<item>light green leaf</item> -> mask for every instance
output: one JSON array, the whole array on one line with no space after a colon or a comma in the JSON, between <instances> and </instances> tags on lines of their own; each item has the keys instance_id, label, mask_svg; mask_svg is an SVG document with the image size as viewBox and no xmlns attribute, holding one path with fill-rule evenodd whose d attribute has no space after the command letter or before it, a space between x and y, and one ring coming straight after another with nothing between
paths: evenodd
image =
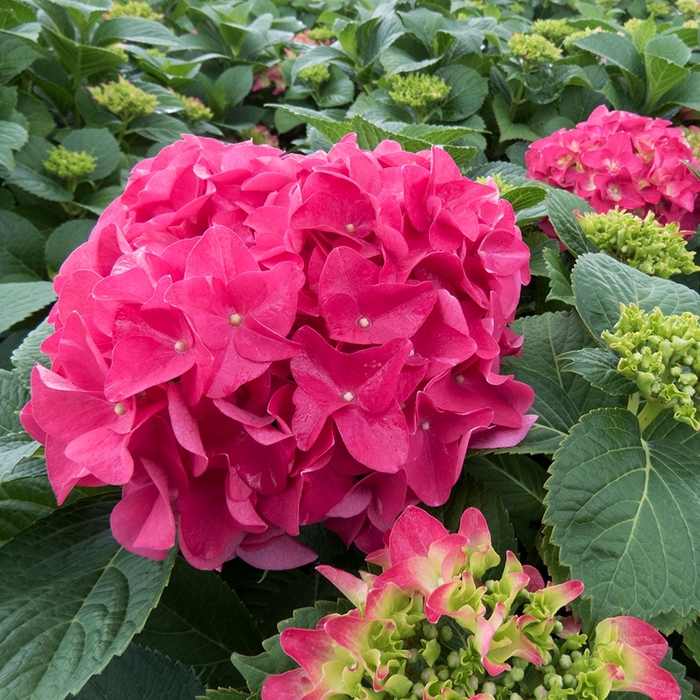
<instances>
[{"instance_id":1,"label":"light green leaf","mask_svg":"<svg viewBox=\"0 0 700 700\"><path fill-rule=\"evenodd\" d=\"M71 131L69 135L62 141L62 146L71 151L80 152L85 151L96 159L96 169L87 176L94 181L103 179L112 173L118 165L120 153L119 145L114 137L106 128L98 129L86 128Z\"/></svg>"},{"instance_id":2,"label":"light green leaf","mask_svg":"<svg viewBox=\"0 0 700 700\"><path fill-rule=\"evenodd\" d=\"M7 330L15 324L52 303L56 298L52 283L44 281L7 283L0 285L0 332ZM0 211L0 215L7 213Z\"/></svg>"},{"instance_id":3,"label":"light green leaf","mask_svg":"<svg viewBox=\"0 0 700 700\"><path fill-rule=\"evenodd\" d=\"M612 330L620 316L620 303L628 304L633 303L648 313L658 306L665 315L678 314L687 311L700 316L700 296L692 290L673 281L651 276L628 266L605 254L586 254L579 258L572 272L572 283L577 309L587 327L598 337L605 330Z\"/></svg>"},{"instance_id":4,"label":"light green leaf","mask_svg":"<svg viewBox=\"0 0 700 700\"><path fill-rule=\"evenodd\" d=\"M561 548L561 560L585 586L584 598L590 598L594 620L621 614L647 619L673 609L683 616L700 607L700 475L695 467L699 456L685 445L667 440L643 441L638 421L631 412L609 407L585 415L556 453L547 487L545 522L553 526L552 541Z\"/></svg>"},{"instance_id":5,"label":"light green leaf","mask_svg":"<svg viewBox=\"0 0 700 700\"><path fill-rule=\"evenodd\" d=\"M330 108L337 107L348 104L353 100L355 93L355 85L338 66L330 65L330 79L323 84L318 90L317 103L321 108Z\"/></svg>"},{"instance_id":6,"label":"light green leaf","mask_svg":"<svg viewBox=\"0 0 700 700\"><path fill-rule=\"evenodd\" d=\"M420 71L438 63L442 57L430 57L417 59L403 49L397 46L390 46L381 55L380 60L386 71L388 77L396 74Z\"/></svg>"},{"instance_id":7,"label":"light green leaf","mask_svg":"<svg viewBox=\"0 0 700 700\"><path fill-rule=\"evenodd\" d=\"M612 395L625 396L635 393L638 389L636 383L630 378L618 372L617 368L620 357L615 352L598 348L583 348L579 350L571 351L563 355L562 359L570 364L564 364L563 371L576 373L584 378L594 386Z\"/></svg>"},{"instance_id":8,"label":"light green leaf","mask_svg":"<svg viewBox=\"0 0 700 700\"><path fill-rule=\"evenodd\" d=\"M594 252L598 249L587 238L574 213L575 212L582 214L595 211L584 199L564 190L550 188L547 193L546 207L550 222L564 245L576 256L589 252Z\"/></svg>"},{"instance_id":9,"label":"light green leaf","mask_svg":"<svg viewBox=\"0 0 700 700\"><path fill-rule=\"evenodd\" d=\"M547 301L552 300L558 300L573 306L575 303L571 287L570 272L562 260L558 248L554 247L550 247L543 250L543 255L549 281L550 290L547 296Z\"/></svg>"},{"instance_id":10,"label":"light green leaf","mask_svg":"<svg viewBox=\"0 0 700 700\"><path fill-rule=\"evenodd\" d=\"M474 133L474 129L462 126L446 126L430 124L409 124L400 129L400 134L407 137L420 139L434 145L446 145L465 135Z\"/></svg>"},{"instance_id":11,"label":"light green leaf","mask_svg":"<svg viewBox=\"0 0 700 700\"><path fill-rule=\"evenodd\" d=\"M688 107L694 109L700 110L700 72L692 72L657 100L656 111L675 106Z\"/></svg>"},{"instance_id":12,"label":"light green leaf","mask_svg":"<svg viewBox=\"0 0 700 700\"><path fill-rule=\"evenodd\" d=\"M295 83L300 72L306 68L322 64L327 65L334 61L342 63L347 63L350 59L344 52L336 48L324 45L316 47L301 55L294 63L291 74L291 82Z\"/></svg>"},{"instance_id":13,"label":"light green leaf","mask_svg":"<svg viewBox=\"0 0 700 700\"><path fill-rule=\"evenodd\" d=\"M73 195L66 189L62 187L55 181L36 172L30 171L18 166L10 173L5 178L8 183L15 185L28 192L41 198L56 202L67 202L73 200Z\"/></svg>"},{"instance_id":14,"label":"light green leaf","mask_svg":"<svg viewBox=\"0 0 700 700\"><path fill-rule=\"evenodd\" d=\"M75 248L87 241L96 221L89 219L75 219L63 223L50 234L46 242L45 253L47 266L54 272L58 271L65 260Z\"/></svg>"},{"instance_id":15,"label":"light green leaf","mask_svg":"<svg viewBox=\"0 0 700 700\"><path fill-rule=\"evenodd\" d=\"M647 76L647 104L652 105L662 98L663 95L679 83L690 74L690 69L679 66L658 56L652 55L645 53L644 57ZM671 38L669 37L657 37L657 39L662 38Z\"/></svg>"},{"instance_id":16,"label":"light green leaf","mask_svg":"<svg viewBox=\"0 0 700 700\"><path fill-rule=\"evenodd\" d=\"M174 556L164 561L155 561L128 553L115 541L110 530L109 516L120 496L112 493L80 499L77 503L57 510L21 532L0 550L0 697L4 700L61 700L71 693L77 693L91 676L102 671L114 655L122 654L134 634L141 629L167 582Z\"/></svg>"},{"instance_id":17,"label":"light green leaf","mask_svg":"<svg viewBox=\"0 0 700 700\"><path fill-rule=\"evenodd\" d=\"M190 700L205 691L192 670L174 662L156 651L140 648L132 643L122 656L113 658L103 672L91 678L76 696L74 700Z\"/></svg>"},{"instance_id":18,"label":"light green leaf","mask_svg":"<svg viewBox=\"0 0 700 700\"><path fill-rule=\"evenodd\" d=\"M39 279L44 276L45 268L43 248L44 248L44 239L34 226L27 219L9 211L0 211L0 278L12 275L19 275L29 278ZM12 315L12 311L0 307L0 319L6 314ZM7 329L0 320L0 332ZM4 300L0 288L0 300ZM16 320L20 320L25 316L21 316Z\"/></svg>"},{"instance_id":19,"label":"light green leaf","mask_svg":"<svg viewBox=\"0 0 700 700\"><path fill-rule=\"evenodd\" d=\"M547 193L544 188L537 186L516 186L515 188L508 190L501 194L501 198L510 202L513 208L516 213L523 209L535 206L546 199Z\"/></svg>"},{"instance_id":20,"label":"light green leaf","mask_svg":"<svg viewBox=\"0 0 700 700\"><path fill-rule=\"evenodd\" d=\"M595 408L617 404L617 399L591 386L588 382L574 374L561 372L562 355L572 350L595 345L594 341L574 311L566 311L522 318L513 324L514 331L525 336L521 358L505 357L503 363L503 373L514 373L516 379L532 386L535 392L535 401L531 410L539 416L537 422L526 438L518 445L505 451L512 453L553 453L582 415Z\"/></svg>"},{"instance_id":21,"label":"light green leaf","mask_svg":"<svg viewBox=\"0 0 700 700\"><path fill-rule=\"evenodd\" d=\"M181 559L176 563L169 583L158 606L150 616L143 632L134 639L137 644L159 651L171 659L192 668L206 686L241 686L242 679L231 662L230 657L233 652L253 654L260 650L262 638L250 614L235 592L215 573L195 569Z\"/></svg>"}]
</instances>

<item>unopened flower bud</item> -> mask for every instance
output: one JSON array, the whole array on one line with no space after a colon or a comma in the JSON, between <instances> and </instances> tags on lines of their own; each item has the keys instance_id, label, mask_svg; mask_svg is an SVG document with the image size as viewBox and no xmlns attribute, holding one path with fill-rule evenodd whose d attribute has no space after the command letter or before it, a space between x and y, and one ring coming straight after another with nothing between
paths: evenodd
<instances>
[{"instance_id":1,"label":"unopened flower bud","mask_svg":"<svg viewBox=\"0 0 700 700\"><path fill-rule=\"evenodd\" d=\"M564 670L570 669L572 665L572 659L570 655L566 654L562 654L559 660L559 667Z\"/></svg>"},{"instance_id":2,"label":"unopened flower bud","mask_svg":"<svg viewBox=\"0 0 700 700\"><path fill-rule=\"evenodd\" d=\"M396 75L391 77L389 81L390 87L389 94L396 104L409 106L418 109L424 109L430 105L443 101L451 91L451 87L442 79L437 76L420 73L412 73L405 75Z\"/></svg>"},{"instance_id":3,"label":"unopened flower bud","mask_svg":"<svg viewBox=\"0 0 700 700\"><path fill-rule=\"evenodd\" d=\"M514 667L510 672L510 675L516 683L522 682L524 678L524 670L518 667Z\"/></svg>"},{"instance_id":4,"label":"unopened flower bud","mask_svg":"<svg viewBox=\"0 0 700 700\"><path fill-rule=\"evenodd\" d=\"M481 687L481 692L486 694L495 695L496 691L496 687L495 683L489 681L483 683Z\"/></svg>"}]
</instances>

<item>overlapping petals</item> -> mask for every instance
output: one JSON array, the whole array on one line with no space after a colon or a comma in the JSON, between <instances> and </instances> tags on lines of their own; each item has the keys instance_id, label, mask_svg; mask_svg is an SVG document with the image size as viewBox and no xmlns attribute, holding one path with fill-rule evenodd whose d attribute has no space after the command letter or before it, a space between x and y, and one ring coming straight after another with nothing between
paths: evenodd
<instances>
[{"instance_id":1,"label":"overlapping petals","mask_svg":"<svg viewBox=\"0 0 700 700\"><path fill-rule=\"evenodd\" d=\"M532 389L498 373L499 360L520 346L506 324L513 320L521 286L529 279L528 254L511 208L494 187L467 180L444 150L407 154L389 140L372 151L360 150L351 134L326 153L303 156L249 143L227 144L190 135L135 167L124 193L103 213L88 241L69 257L54 281L59 300L50 317L56 330L43 347L53 366L34 370L32 402L23 411L24 426L46 446L49 476L61 502L75 485L121 485L124 494L111 519L116 538L131 551L161 559L176 542L190 562L200 568L217 568L235 555L263 568L289 568L311 561L315 554L294 539L302 525L323 521L346 540L373 551L403 508L420 500L435 506L446 502L470 444L509 446L523 437L535 417L525 415L533 400Z\"/></svg>"}]
</instances>

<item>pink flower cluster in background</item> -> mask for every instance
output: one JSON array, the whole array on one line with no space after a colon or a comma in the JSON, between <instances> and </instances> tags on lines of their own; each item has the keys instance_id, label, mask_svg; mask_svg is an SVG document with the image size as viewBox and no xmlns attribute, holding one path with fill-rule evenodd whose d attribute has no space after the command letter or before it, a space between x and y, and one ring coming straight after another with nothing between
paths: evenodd
<instances>
[{"instance_id":1,"label":"pink flower cluster in background","mask_svg":"<svg viewBox=\"0 0 700 700\"><path fill-rule=\"evenodd\" d=\"M130 552L161 559L176 542L192 565L211 570L236 555L261 568L288 568L311 561L315 554L292 538L302 525L323 521L347 542L371 551L405 506L420 501L435 505L445 502L460 473L467 447L508 447L520 441L536 418L525 414L534 399L531 388L499 373L500 357L517 352L521 341L505 325L513 319L522 284L529 280L529 257L509 203L499 199L497 187L468 181L443 149L413 154L386 140L374 152L360 150L351 134L326 154L298 155L248 143L228 144L190 135L135 167L123 195L104 212L87 242L68 258L54 282L59 298L49 318L57 330L41 347L51 358L52 370L37 365L32 376L32 399L21 415L26 429L46 447L49 477L60 502L76 486L122 485L123 497L112 513L113 534Z\"/></svg>"},{"instance_id":2,"label":"pink flower cluster in background","mask_svg":"<svg viewBox=\"0 0 700 700\"><path fill-rule=\"evenodd\" d=\"M681 130L670 126L670 121L646 117L623 111L610 111L601 105L584 121L572 129L562 129L531 144L526 156L527 173L529 177L566 189L587 200L596 211L603 213L617 206L643 216L651 210L662 224L679 222L682 229L694 231L700 220L700 216L696 211L696 198L700 190L700 182L684 162L699 166Z\"/></svg>"}]
</instances>

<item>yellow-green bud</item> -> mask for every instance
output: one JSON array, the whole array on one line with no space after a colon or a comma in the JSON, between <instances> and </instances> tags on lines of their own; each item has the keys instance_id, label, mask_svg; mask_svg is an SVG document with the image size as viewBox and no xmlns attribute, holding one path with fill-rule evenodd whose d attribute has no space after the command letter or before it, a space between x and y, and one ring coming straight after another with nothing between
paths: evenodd
<instances>
[{"instance_id":1,"label":"yellow-green bud","mask_svg":"<svg viewBox=\"0 0 700 700\"><path fill-rule=\"evenodd\" d=\"M396 104L409 106L420 109L441 102L449 95L451 88L439 76L415 73L406 75L392 76L389 80L390 89L389 94Z\"/></svg>"},{"instance_id":2,"label":"yellow-green bud","mask_svg":"<svg viewBox=\"0 0 700 700\"><path fill-rule=\"evenodd\" d=\"M77 180L93 172L95 169L97 161L93 156L84 151L79 152L71 151L61 146L50 151L47 159L42 163L47 172L66 180Z\"/></svg>"},{"instance_id":3,"label":"yellow-green bud","mask_svg":"<svg viewBox=\"0 0 700 700\"><path fill-rule=\"evenodd\" d=\"M542 19L534 22L532 28L535 33L544 37L555 44L559 45L568 37L576 31L569 23L567 19Z\"/></svg>"},{"instance_id":4,"label":"yellow-green bud","mask_svg":"<svg viewBox=\"0 0 700 700\"><path fill-rule=\"evenodd\" d=\"M576 31L569 35L565 41L567 45L567 49L569 52L577 48L569 44L569 42L589 36L592 34L601 32L603 31L601 27L597 27L593 28L588 27L578 31Z\"/></svg>"},{"instance_id":5,"label":"yellow-green bud","mask_svg":"<svg viewBox=\"0 0 700 700\"><path fill-rule=\"evenodd\" d=\"M314 28L310 30L306 33L307 37L315 41L323 42L335 39L336 35L330 27L320 26Z\"/></svg>"},{"instance_id":6,"label":"yellow-green bud","mask_svg":"<svg viewBox=\"0 0 700 700\"><path fill-rule=\"evenodd\" d=\"M689 312L678 315L665 316L658 307L648 314L633 304L628 307L621 303L621 315L613 333L606 331L601 336L611 349L615 350L621 357L618 363L618 371L635 380L642 396L648 400L657 400L674 411L674 418L700 430L697 410L700 399L694 387L699 383L696 368L700 360L700 318Z\"/></svg>"},{"instance_id":7,"label":"yellow-green bud","mask_svg":"<svg viewBox=\"0 0 700 700\"><path fill-rule=\"evenodd\" d=\"M134 17L157 21L163 18L162 14L154 12L149 3L142 0L127 0L124 2L114 3L108 15L109 19L120 17Z\"/></svg>"},{"instance_id":8,"label":"yellow-green bud","mask_svg":"<svg viewBox=\"0 0 700 700\"><path fill-rule=\"evenodd\" d=\"M211 109L204 105L201 100L195 97L191 97L182 95L177 95L185 107L185 113L187 117L193 121L210 121L214 115Z\"/></svg>"},{"instance_id":9,"label":"yellow-green bud","mask_svg":"<svg viewBox=\"0 0 700 700\"><path fill-rule=\"evenodd\" d=\"M120 75L117 82L111 82L88 88L96 102L110 111L121 116L123 120L127 121L135 117L152 113L158 103L157 97L144 91L133 85Z\"/></svg>"},{"instance_id":10,"label":"yellow-green bud","mask_svg":"<svg viewBox=\"0 0 700 700\"><path fill-rule=\"evenodd\" d=\"M648 14L657 16L660 15L668 15L671 11L671 7L669 3L662 0L648 0L646 6L647 12Z\"/></svg>"},{"instance_id":11,"label":"yellow-green bud","mask_svg":"<svg viewBox=\"0 0 700 700\"><path fill-rule=\"evenodd\" d=\"M522 59L531 63L546 63L556 61L561 55L561 50L554 44L543 36L536 34L529 34L515 33L511 38L508 43L509 48L512 56Z\"/></svg>"},{"instance_id":12,"label":"yellow-green bud","mask_svg":"<svg viewBox=\"0 0 700 700\"><path fill-rule=\"evenodd\" d=\"M330 71L324 64L318 64L304 69L299 72L298 77L316 87L317 87L324 83L330 79Z\"/></svg>"},{"instance_id":13,"label":"yellow-green bud","mask_svg":"<svg viewBox=\"0 0 700 700\"><path fill-rule=\"evenodd\" d=\"M625 263L648 274L666 278L679 273L689 274L700 269L693 261L694 253L686 250L686 242L679 232L679 226L674 223L660 225L651 211L642 219L631 213L616 208L603 214L589 212L577 218L587 237L602 251L610 254Z\"/></svg>"}]
</instances>

